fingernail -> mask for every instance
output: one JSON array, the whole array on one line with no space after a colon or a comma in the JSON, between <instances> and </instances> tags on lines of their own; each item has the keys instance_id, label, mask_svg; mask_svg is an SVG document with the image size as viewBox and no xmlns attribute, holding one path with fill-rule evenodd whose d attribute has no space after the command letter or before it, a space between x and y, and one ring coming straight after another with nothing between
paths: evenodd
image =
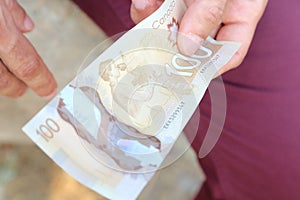
<instances>
[{"instance_id":1,"label":"fingernail","mask_svg":"<svg viewBox=\"0 0 300 200\"><path fill-rule=\"evenodd\" d=\"M57 92L55 89L52 93L46 96L43 96L44 99L49 100L53 98L55 95L56 97Z\"/></svg>"},{"instance_id":2,"label":"fingernail","mask_svg":"<svg viewBox=\"0 0 300 200\"><path fill-rule=\"evenodd\" d=\"M189 34L180 34L178 40L179 48L182 53L188 56L192 56L203 43L204 41L204 39L203 39L197 35L196 35L192 33L187 33Z\"/></svg>"},{"instance_id":3,"label":"fingernail","mask_svg":"<svg viewBox=\"0 0 300 200\"><path fill-rule=\"evenodd\" d=\"M24 22L24 26L26 30L32 30L34 28L34 24L30 17L28 16L26 16Z\"/></svg>"},{"instance_id":4,"label":"fingernail","mask_svg":"<svg viewBox=\"0 0 300 200\"><path fill-rule=\"evenodd\" d=\"M149 0L132 0L132 3L137 10L144 10L149 3Z\"/></svg>"}]
</instances>

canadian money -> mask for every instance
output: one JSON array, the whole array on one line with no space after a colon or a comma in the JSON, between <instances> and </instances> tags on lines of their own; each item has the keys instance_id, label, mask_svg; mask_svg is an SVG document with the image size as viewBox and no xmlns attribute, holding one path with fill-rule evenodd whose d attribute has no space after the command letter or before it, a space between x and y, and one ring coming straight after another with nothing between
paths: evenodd
<instances>
[{"instance_id":1,"label":"canadian money","mask_svg":"<svg viewBox=\"0 0 300 200\"><path fill-rule=\"evenodd\" d=\"M184 56L178 50L177 46L178 30L181 20L186 8L183 0L166 0L158 10L125 34L94 60L84 69L54 98L32 119L23 127L23 131L51 158L62 168L82 184L110 199L136 199L154 174L158 170L199 103L216 72L229 61L239 47L239 43L229 42L221 42L208 38L193 56Z\"/></svg>"}]
</instances>

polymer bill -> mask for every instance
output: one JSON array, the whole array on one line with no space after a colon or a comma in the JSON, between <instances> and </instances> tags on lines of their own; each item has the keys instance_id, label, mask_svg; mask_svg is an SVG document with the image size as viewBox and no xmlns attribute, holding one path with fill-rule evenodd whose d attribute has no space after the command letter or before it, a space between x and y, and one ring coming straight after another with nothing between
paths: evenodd
<instances>
[{"instance_id":1,"label":"polymer bill","mask_svg":"<svg viewBox=\"0 0 300 200\"><path fill-rule=\"evenodd\" d=\"M197 107L215 73L228 62L238 49L240 45L234 42L221 42L208 38L193 56L186 56L180 53L177 47L178 29L180 25L180 21L186 9L184 2L180 0L166 0L157 11L126 33L87 66L55 97L34 117L23 127L23 131L52 159L64 170L84 185L110 199L136 199L156 171L160 169L164 160Z\"/></svg>"}]
</instances>

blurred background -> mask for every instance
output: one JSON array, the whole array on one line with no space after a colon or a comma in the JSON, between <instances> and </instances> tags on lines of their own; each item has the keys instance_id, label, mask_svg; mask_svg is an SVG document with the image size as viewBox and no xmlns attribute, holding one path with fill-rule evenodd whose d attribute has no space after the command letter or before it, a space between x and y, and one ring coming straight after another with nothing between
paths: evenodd
<instances>
[{"instance_id":1,"label":"blurred background","mask_svg":"<svg viewBox=\"0 0 300 200\"><path fill-rule=\"evenodd\" d=\"M90 200L101 200L105 198L81 185L63 171L37 147L31 141L21 130L22 126L36 114L47 102L47 101L36 96L32 91L28 91L24 97L16 100L3 97L0 97L0 121L1 125L0 134L0 200L75 200L79 199ZM25 9L35 22L35 28L33 32L26 35L34 45L56 78L60 89L76 76L77 71L85 57L97 44L106 39L105 34L72 2L68 0L19 0L19 2ZM204 179L204 175L199 167L195 153L189 148L177 161L168 167L159 171L138 199L177 199L183 200L193 199L194 194L198 191L200 184ZM187 145L186 140L182 137L174 147L174 151L183 151Z\"/></svg>"}]
</instances>

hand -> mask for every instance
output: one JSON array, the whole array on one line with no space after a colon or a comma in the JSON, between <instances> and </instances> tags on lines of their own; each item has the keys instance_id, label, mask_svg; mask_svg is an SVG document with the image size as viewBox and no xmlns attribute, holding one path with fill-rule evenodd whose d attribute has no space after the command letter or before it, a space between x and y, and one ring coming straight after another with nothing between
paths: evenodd
<instances>
[{"instance_id":1,"label":"hand","mask_svg":"<svg viewBox=\"0 0 300 200\"><path fill-rule=\"evenodd\" d=\"M23 33L31 31L34 27L32 20L27 15L23 8L18 4L16 0L0 0L0 95L12 97L18 97L24 94L28 86L31 88L40 96L47 98L54 96L57 85L52 75L32 45L23 34Z\"/></svg>"},{"instance_id":2,"label":"hand","mask_svg":"<svg viewBox=\"0 0 300 200\"><path fill-rule=\"evenodd\" d=\"M179 31L184 37L178 37L178 47L183 54L188 55L192 55L210 34L214 35L216 40L233 41L241 42L242 46L233 57L217 74L221 74L240 65L245 57L251 43L257 25L264 11L267 4L267 0L185 0L186 5L188 7L182 19ZM152 13L162 4L163 0L132 0L131 13L132 19L137 23Z\"/></svg>"}]
</instances>

